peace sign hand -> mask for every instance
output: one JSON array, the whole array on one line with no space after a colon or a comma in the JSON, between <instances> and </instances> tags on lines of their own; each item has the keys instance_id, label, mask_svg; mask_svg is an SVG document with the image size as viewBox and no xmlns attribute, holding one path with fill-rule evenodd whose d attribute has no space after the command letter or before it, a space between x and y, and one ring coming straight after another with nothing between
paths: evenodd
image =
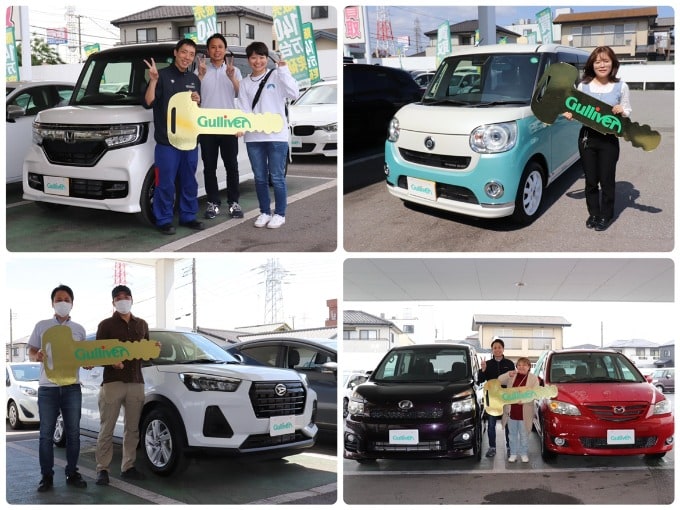
<instances>
[{"instance_id":1,"label":"peace sign hand","mask_svg":"<svg viewBox=\"0 0 680 510\"><path fill-rule=\"evenodd\" d=\"M156 66L155 62L153 58L151 58L151 62L150 62L145 59L144 58L144 62L147 66L149 70L149 76L151 80L156 81L158 80L159 76L159 72Z\"/></svg>"},{"instance_id":2,"label":"peace sign hand","mask_svg":"<svg viewBox=\"0 0 680 510\"><path fill-rule=\"evenodd\" d=\"M226 58L225 57L225 62L227 65L226 69L226 73L229 78L233 78L234 76L235 71L234 62L234 55L232 52L231 57L231 58L228 62Z\"/></svg>"}]
</instances>

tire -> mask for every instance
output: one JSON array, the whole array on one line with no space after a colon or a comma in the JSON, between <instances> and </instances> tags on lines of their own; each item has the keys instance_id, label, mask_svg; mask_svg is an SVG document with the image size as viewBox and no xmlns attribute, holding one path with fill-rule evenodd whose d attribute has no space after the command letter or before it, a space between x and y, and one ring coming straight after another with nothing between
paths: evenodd
<instances>
[{"instance_id":1,"label":"tire","mask_svg":"<svg viewBox=\"0 0 680 510\"><path fill-rule=\"evenodd\" d=\"M343 400L343 418L346 418L348 414L348 400L349 399L345 398Z\"/></svg>"},{"instance_id":2,"label":"tire","mask_svg":"<svg viewBox=\"0 0 680 510\"><path fill-rule=\"evenodd\" d=\"M542 459L546 462L554 461L557 457L556 453L548 449L546 445L546 441L547 439L545 429L545 424L543 421L541 424L541 434L539 434L540 444L540 451Z\"/></svg>"},{"instance_id":3,"label":"tire","mask_svg":"<svg viewBox=\"0 0 680 510\"><path fill-rule=\"evenodd\" d=\"M666 452L660 452L662 453L646 454L643 456L647 459L654 460L663 458L666 454Z\"/></svg>"},{"instance_id":4,"label":"tire","mask_svg":"<svg viewBox=\"0 0 680 510\"><path fill-rule=\"evenodd\" d=\"M535 218L541 207L544 189L544 174L542 166L534 161L530 161L526 166L524 170L519 184L515 201L515 207L512 219L517 223L524 225L530 224Z\"/></svg>"},{"instance_id":5,"label":"tire","mask_svg":"<svg viewBox=\"0 0 680 510\"><path fill-rule=\"evenodd\" d=\"M58 447L65 447L66 443L66 437L64 431L64 424L62 415L60 413L57 418L55 429L53 436L53 444Z\"/></svg>"},{"instance_id":6,"label":"tire","mask_svg":"<svg viewBox=\"0 0 680 510\"><path fill-rule=\"evenodd\" d=\"M657 384L656 387L661 393L664 393L664 386L660 384Z\"/></svg>"},{"instance_id":7,"label":"tire","mask_svg":"<svg viewBox=\"0 0 680 510\"><path fill-rule=\"evenodd\" d=\"M481 413L480 418L475 428L475 443L473 447L473 452L475 460L481 461L482 457L482 435Z\"/></svg>"},{"instance_id":8,"label":"tire","mask_svg":"<svg viewBox=\"0 0 680 510\"><path fill-rule=\"evenodd\" d=\"M377 459L354 459L360 464L373 464L377 463Z\"/></svg>"},{"instance_id":9,"label":"tire","mask_svg":"<svg viewBox=\"0 0 680 510\"><path fill-rule=\"evenodd\" d=\"M18 407L14 401L10 401L7 414L10 427L15 430L19 430L23 428L23 423L21 422Z\"/></svg>"},{"instance_id":10,"label":"tire","mask_svg":"<svg viewBox=\"0 0 680 510\"><path fill-rule=\"evenodd\" d=\"M155 173L154 168L151 168L145 177L140 194L140 206L141 210L138 214L138 217L143 224L150 226L155 226L155 216L153 212L153 199L155 187Z\"/></svg>"},{"instance_id":11,"label":"tire","mask_svg":"<svg viewBox=\"0 0 680 510\"><path fill-rule=\"evenodd\" d=\"M143 419L140 436L144 456L151 471L161 476L168 476L182 471L186 466L188 462L184 454L185 446L185 432L182 424L173 411L166 407L158 407L150 411Z\"/></svg>"}]
</instances>

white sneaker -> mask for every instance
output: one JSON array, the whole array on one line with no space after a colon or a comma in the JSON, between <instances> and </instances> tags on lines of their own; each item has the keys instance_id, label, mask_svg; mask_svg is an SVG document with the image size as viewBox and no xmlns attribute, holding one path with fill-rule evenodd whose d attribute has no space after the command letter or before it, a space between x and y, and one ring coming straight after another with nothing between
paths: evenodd
<instances>
[{"instance_id":1,"label":"white sneaker","mask_svg":"<svg viewBox=\"0 0 680 510\"><path fill-rule=\"evenodd\" d=\"M271 218L271 219L267 225L267 228L274 229L274 228L278 228L285 224L285 217L277 214L274 214Z\"/></svg>"},{"instance_id":2,"label":"white sneaker","mask_svg":"<svg viewBox=\"0 0 680 510\"><path fill-rule=\"evenodd\" d=\"M529 461L529 459L527 455L522 455L521 457L521 461L524 463L528 463Z\"/></svg>"},{"instance_id":3,"label":"white sneaker","mask_svg":"<svg viewBox=\"0 0 680 510\"><path fill-rule=\"evenodd\" d=\"M517 458L517 456L515 455L510 455L508 458L508 462L512 463L516 462Z\"/></svg>"},{"instance_id":4,"label":"white sneaker","mask_svg":"<svg viewBox=\"0 0 680 510\"><path fill-rule=\"evenodd\" d=\"M269 223L272 218L270 214L261 213L256 220L254 224L255 227L260 228L265 227Z\"/></svg>"}]
</instances>

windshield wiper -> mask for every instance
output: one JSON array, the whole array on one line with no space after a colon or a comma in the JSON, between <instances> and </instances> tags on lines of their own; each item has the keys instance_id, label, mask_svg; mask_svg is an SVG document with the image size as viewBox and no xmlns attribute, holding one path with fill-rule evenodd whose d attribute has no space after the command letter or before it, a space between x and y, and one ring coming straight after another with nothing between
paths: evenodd
<instances>
[{"instance_id":1,"label":"windshield wiper","mask_svg":"<svg viewBox=\"0 0 680 510\"><path fill-rule=\"evenodd\" d=\"M527 100L508 100L504 101L494 101L486 103L480 103L476 106L480 107L484 107L504 105L511 105L516 104L525 105L529 103L529 101Z\"/></svg>"},{"instance_id":2,"label":"windshield wiper","mask_svg":"<svg viewBox=\"0 0 680 510\"><path fill-rule=\"evenodd\" d=\"M453 99L436 99L430 100L426 98L423 98L422 104L433 105L445 104L458 105L462 105L467 106L472 103L465 101L461 101Z\"/></svg>"}]
</instances>

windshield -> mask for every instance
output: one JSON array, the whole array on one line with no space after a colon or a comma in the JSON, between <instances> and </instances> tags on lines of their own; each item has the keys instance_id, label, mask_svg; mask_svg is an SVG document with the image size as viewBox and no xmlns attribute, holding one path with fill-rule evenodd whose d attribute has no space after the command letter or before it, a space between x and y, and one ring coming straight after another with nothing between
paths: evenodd
<instances>
[{"instance_id":1,"label":"windshield","mask_svg":"<svg viewBox=\"0 0 680 510\"><path fill-rule=\"evenodd\" d=\"M39 362L34 364L26 364L16 365L10 366L15 380L22 382L33 381L39 380L40 372L40 366Z\"/></svg>"},{"instance_id":2,"label":"windshield","mask_svg":"<svg viewBox=\"0 0 680 510\"><path fill-rule=\"evenodd\" d=\"M643 376L628 358L618 353L558 353L553 356L550 367L550 383L569 382L587 383L594 382L646 382Z\"/></svg>"},{"instance_id":3,"label":"windshield","mask_svg":"<svg viewBox=\"0 0 680 510\"><path fill-rule=\"evenodd\" d=\"M404 349L396 350L388 354L381 362L374 374L373 380L377 382L420 382L469 380L471 376L469 372L467 350L459 348L430 348L426 349Z\"/></svg>"},{"instance_id":4,"label":"windshield","mask_svg":"<svg viewBox=\"0 0 680 510\"><path fill-rule=\"evenodd\" d=\"M239 363L237 359L207 338L199 334L190 332L156 331L150 331L150 339L161 343L161 350L159 356L151 361L154 364L199 363Z\"/></svg>"},{"instance_id":5,"label":"windshield","mask_svg":"<svg viewBox=\"0 0 680 510\"><path fill-rule=\"evenodd\" d=\"M440 66L423 98L425 104L459 104L481 107L487 106L529 104L538 77L542 74L543 66L540 56L535 53L525 54L492 54L464 55L448 57Z\"/></svg>"},{"instance_id":6,"label":"windshield","mask_svg":"<svg viewBox=\"0 0 680 510\"><path fill-rule=\"evenodd\" d=\"M335 84L326 84L324 85L318 85L310 88L293 104L298 105L332 104L337 104L337 88Z\"/></svg>"}]
</instances>

